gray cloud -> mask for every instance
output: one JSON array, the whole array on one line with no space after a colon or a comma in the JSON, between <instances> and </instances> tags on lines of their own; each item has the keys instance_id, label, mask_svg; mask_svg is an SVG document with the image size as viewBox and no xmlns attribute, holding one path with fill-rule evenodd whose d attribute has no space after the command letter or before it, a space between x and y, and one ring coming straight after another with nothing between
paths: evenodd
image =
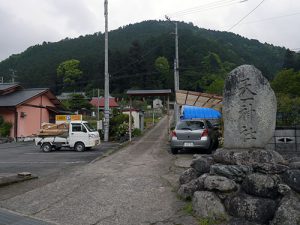
<instances>
[{"instance_id":1,"label":"gray cloud","mask_svg":"<svg viewBox=\"0 0 300 225\"><path fill-rule=\"evenodd\" d=\"M28 24L5 11L0 8L0 24L1 30L0 43L1 49L0 56L0 60L5 58L12 54L17 53L23 51L30 46L48 38L54 37L52 33L50 28L46 26L43 28L50 32L46 35L41 28L33 26L30 24Z\"/></svg>"}]
</instances>

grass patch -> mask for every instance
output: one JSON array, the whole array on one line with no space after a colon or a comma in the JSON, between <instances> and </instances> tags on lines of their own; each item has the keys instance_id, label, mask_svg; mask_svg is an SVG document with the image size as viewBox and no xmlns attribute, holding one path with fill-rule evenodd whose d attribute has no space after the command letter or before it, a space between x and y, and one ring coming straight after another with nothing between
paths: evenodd
<instances>
[{"instance_id":1,"label":"grass patch","mask_svg":"<svg viewBox=\"0 0 300 225\"><path fill-rule=\"evenodd\" d=\"M185 206L183 207L183 211L188 214L191 215L193 215L193 211L192 202L187 202Z\"/></svg>"},{"instance_id":2,"label":"grass patch","mask_svg":"<svg viewBox=\"0 0 300 225\"><path fill-rule=\"evenodd\" d=\"M209 218L198 218L198 221L199 225L215 225L219 224L219 222L213 219Z\"/></svg>"},{"instance_id":3,"label":"grass patch","mask_svg":"<svg viewBox=\"0 0 300 225\"><path fill-rule=\"evenodd\" d=\"M199 218L198 216L197 220L199 225L218 225L223 223L229 219L224 215L224 216L221 217L223 218L215 219L210 217L206 218Z\"/></svg>"}]
</instances>

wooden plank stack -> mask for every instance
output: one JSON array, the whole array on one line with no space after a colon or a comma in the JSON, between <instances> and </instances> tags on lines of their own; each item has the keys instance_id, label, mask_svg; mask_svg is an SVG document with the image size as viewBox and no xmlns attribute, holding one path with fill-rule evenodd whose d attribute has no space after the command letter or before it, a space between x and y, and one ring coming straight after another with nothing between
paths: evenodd
<instances>
[{"instance_id":1,"label":"wooden plank stack","mask_svg":"<svg viewBox=\"0 0 300 225\"><path fill-rule=\"evenodd\" d=\"M67 123L58 124L48 123L44 123L43 122L42 127L39 131L38 136L41 137L50 136L54 136L67 137L68 136L69 124Z\"/></svg>"}]
</instances>

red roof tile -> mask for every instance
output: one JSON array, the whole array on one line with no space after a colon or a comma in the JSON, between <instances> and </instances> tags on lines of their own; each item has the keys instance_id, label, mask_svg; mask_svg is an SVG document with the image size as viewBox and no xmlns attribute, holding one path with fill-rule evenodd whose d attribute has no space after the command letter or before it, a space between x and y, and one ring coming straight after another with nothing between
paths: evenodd
<instances>
[{"instance_id":1,"label":"red roof tile","mask_svg":"<svg viewBox=\"0 0 300 225\"><path fill-rule=\"evenodd\" d=\"M109 98L109 107L111 108L115 107L119 107L119 106L116 101L115 98ZM97 97L93 97L91 101L90 100L90 104L91 104L96 107L98 107L98 99ZM104 97L100 97L102 98L99 98L99 107L105 108L104 107L104 99L105 101Z\"/></svg>"}]
</instances>

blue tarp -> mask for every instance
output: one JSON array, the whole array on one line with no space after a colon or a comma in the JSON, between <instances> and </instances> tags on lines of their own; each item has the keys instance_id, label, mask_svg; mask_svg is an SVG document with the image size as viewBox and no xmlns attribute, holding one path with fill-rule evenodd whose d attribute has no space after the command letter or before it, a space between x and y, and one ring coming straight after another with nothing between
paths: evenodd
<instances>
[{"instance_id":1,"label":"blue tarp","mask_svg":"<svg viewBox=\"0 0 300 225\"><path fill-rule=\"evenodd\" d=\"M181 119L217 119L221 118L221 113L218 111L214 109L209 108L205 108L193 106L184 105L182 108L182 114Z\"/></svg>"}]
</instances>

